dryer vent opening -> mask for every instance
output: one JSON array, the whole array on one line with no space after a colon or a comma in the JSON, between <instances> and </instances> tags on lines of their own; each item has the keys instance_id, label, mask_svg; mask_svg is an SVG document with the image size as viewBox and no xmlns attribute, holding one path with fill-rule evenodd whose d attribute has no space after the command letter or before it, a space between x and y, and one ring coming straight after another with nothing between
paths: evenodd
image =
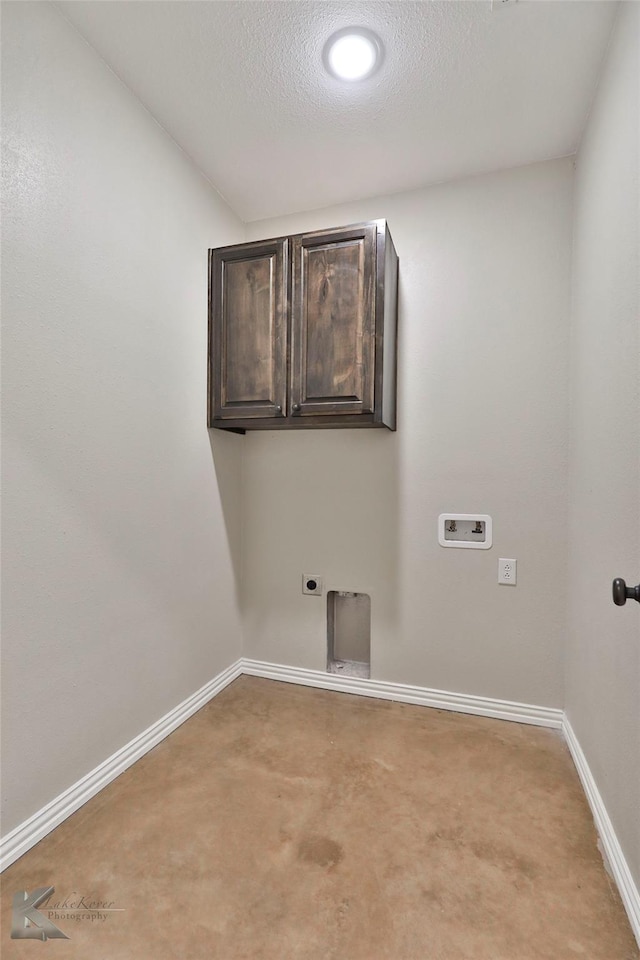
<instances>
[{"instance_id":1,"label":"dryer vent opening","mask_svg":"<svg viewBox=\"0 0 640 960\"><path fill-rule=\"evenodd\" d=\"M327 595L327 634L328 638L327 667L328 672L364 678L370 678L371 601L368 594L343 591L329 591Z\"/></svg>"}]
</instances>

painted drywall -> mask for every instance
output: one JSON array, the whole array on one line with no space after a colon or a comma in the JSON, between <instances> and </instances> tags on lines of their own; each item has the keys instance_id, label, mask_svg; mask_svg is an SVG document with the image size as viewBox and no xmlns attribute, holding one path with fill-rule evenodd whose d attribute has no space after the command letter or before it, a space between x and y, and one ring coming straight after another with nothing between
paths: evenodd
<instances>
[{"instance_id":1,"label":"painted drywall","mask_svg":"<svg viewBox=\"0 0 640 960\"><path fill-rule=\"evenodd\" d=\"M324 669L326 657L326 590L363 591L371 596L373 678L557 707L563 704L563 648L566 625L567 428L572 162L559 160L437 187L249 225L249 237L255 239L382 217L388 220L400 259L398 431L318 431L249 433L244 439L243 488L243 606L246 656L308 668ZM444 511L490 514L494 525L494 547L486 552L439 547L436 519ZM497 585L499 556L518 559L518 587ZM301 595L302 573L324 577L325 598Z\"/></svg>"},{"instance_id":2,"label":"painted drywall","mask_svg":"<svg viewBox=\"0 0 640 960\"><path fill-rule=\"evenodd\" d=\"M566 682L566 712L582 747L636 881L640 886L640 608L633 601L620 608L611 603L611 580L618 575L634 586L640 579L640 201L639 176L640 4L623 2L598 91L576 164L574 264L572 333L569 577L569 633Z\"/></svg>"},{"instance_id":3,"label":"painted drywall","mask_svg":"<svg viewBox=\"0 0 640 960\"><path fill-rule=\"evenodd\" d=\"M245 228L159 126L50 3L3 3L3 131L5 164L3 262L4 383L3 832L7 832L184 699L240 655L241 635L234 571L239 545L239 438L218 433L210 440L205 423L207 247L242 240Z\"/></svg>"}]
</instances>

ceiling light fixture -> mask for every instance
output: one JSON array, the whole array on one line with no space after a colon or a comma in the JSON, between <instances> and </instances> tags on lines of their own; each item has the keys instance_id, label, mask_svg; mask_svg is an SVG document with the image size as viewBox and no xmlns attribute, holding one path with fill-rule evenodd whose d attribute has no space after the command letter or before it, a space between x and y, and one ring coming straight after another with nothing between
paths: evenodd
<instances>
[{"instance_id":1,"label":"ceiling light fixture","mask_svg":"<svg viewBox=\"0 0 640 960\"><path fill-rule=\"evenodd\" d=\"M323 59L326 69L339 79L350 81L362 80L370 76L381 63L383 51L382 44L376 34L366 28L350 27L341 30L333 34L326 43L323 53Z\"/></svg>"}]
</instances>

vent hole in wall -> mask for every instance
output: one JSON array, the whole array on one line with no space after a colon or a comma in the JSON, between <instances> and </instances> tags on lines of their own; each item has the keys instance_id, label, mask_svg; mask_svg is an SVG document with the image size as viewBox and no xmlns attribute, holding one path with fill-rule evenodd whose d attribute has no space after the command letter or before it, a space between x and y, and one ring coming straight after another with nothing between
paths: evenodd
<instances>
[{"instance_id":1,"label":"vent hole in wall","mask_svg":"<svg viewBox=\"0 0 640 960\"><path fill-rule=\"evenodd\" d=\"M327 595L327 636L328 640L327 659L327 670L331 673L366 678L370 677L371 604L369 594L344 591L329 591Z\"/></svg>"}]
</instances>

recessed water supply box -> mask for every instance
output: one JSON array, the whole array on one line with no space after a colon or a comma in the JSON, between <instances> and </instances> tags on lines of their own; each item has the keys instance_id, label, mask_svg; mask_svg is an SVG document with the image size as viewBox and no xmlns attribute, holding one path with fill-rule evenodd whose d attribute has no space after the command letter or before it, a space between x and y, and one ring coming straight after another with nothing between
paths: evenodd
<instances>
[{"instance_id":1,"label":"recessed water supply box","mask_svg":"<svg viewBox=\"0 0 640 960\"><path fill-rule=\"evenodd\" d=\"M481 514L468 514L444 513L438 517L438 539L440 546L449 547L479 549L489 549L492 545L492 520L490 516Z\"/></svg>"},{"instance_id":2,"label":"recessed water supply box","mask_svg":"<svg viewBox=\"0 0 640 960\"><path fill-rule=\"evenodd\" d=\"M345 591L329 591L327 595L327 672L365 678L370 678L371 602L368 594Z\"/></svg>"}]
</instances>

